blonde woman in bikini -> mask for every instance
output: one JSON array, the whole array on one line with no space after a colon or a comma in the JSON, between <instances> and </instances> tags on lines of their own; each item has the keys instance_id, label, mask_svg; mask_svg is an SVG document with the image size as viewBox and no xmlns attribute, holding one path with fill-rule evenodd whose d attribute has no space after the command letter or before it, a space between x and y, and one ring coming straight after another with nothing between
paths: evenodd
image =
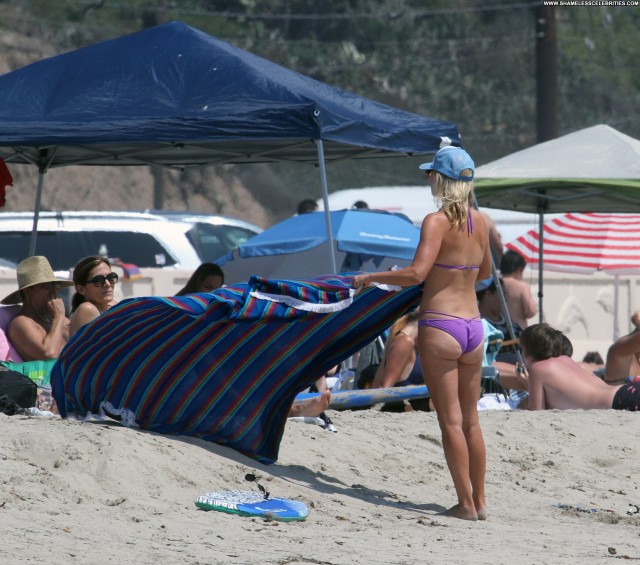
<instances>
[{"instance_id":1,"label":"blonde woman in bikini","mask_svg":"<svg viewBox=\"0 0 640 565\"><path fill-rule=\"evenodd\" d=\"M418 345L423 375L437 413L442 434L445 456L459 501L444 514L467 520L486 519L485 483L486 451L477 413L483 352L483 332L474 287L476 280L483 280L491 274L491 260L487 226L481 214L472 207L474 164L470 156L461 148L447 147L438 151L432 163L421 164L420 169L425 170L434 196L440 206L439 210L426 216L422 224L420 240L412 265L398 270L356 275L351 284L360 291L373 282L407 287L425 282L420 310Z\"/></svg>"}]
</instances>

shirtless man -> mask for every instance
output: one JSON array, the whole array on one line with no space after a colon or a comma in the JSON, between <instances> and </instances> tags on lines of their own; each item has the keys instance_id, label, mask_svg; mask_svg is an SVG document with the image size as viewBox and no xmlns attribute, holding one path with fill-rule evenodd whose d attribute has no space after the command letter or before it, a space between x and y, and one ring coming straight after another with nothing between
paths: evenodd
<instances>
[{"instance_id":1,"label":"shirtless man","mask_svg":"<svg viewBox=\"0 0 640 565\"><path fill-rule=\"evenodd\" d=\"M615 386L611 386L589 371L583 368L569 357L563 354L563 333L546 324L535 324L524 330L520 337L520 344L528 372L529 410L560 409L612 409L634 411L640 411L640 384L632 383Z\"/></svg>"},{"instance_id":2,"label":"shirtless man","mask_svg":"<svg viewBox=\"0 0 640 565\"><path fill-rule=\"evenodd\" d=\"M513 322L516 322L520 328L526 328L528 324L527 319L531 318L537 314L537 307L532 295L530 287L523 279L523 273L526 266L526 262L520 254L511 250L507 250L504 254L500 264L500 268L507 306Z\"/></svg>"},{"instance_id":3,"label":"shirtless man","mask_svg":"<svg viewBox=\"0 0 640 565\"><path fill-rule=\"evenodd\" d=\"M612 344L607 353L605 367L605 381L610 384L621 384L629 377L634 377L640 375L640 365L639 361L640 351L640 311L636 311L631 317L631 321L635 328L632 332L627 335L621 337Z\"/></svg>"},{"instance_id":4,"label":"shirtless man","mask_svg":"<svg viewBox=\"0 0 640 565\"><path fill-rule=\"evenodd\" d=\"M73 281L61 280L56 277L47 259L41 256L32 256L19 263L17 270L18 289L2 300L2 304L24 303L20 313L13 318L8 327L8 338L24 361L56 359L69 338L69 320L65 314L65 307L62 299L58 297L58 292L62 287L73 286Z\"/></svg>"}]
</instances>

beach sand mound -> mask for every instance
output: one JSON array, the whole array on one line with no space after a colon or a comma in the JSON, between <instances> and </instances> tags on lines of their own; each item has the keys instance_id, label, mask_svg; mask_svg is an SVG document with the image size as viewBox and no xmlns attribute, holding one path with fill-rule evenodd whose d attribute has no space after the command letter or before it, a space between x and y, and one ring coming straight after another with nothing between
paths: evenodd
<instances>
[{"instance_id":1,"label":"beach sand mound","mask_svg":"<svg viewBox=\"0 0 640 565\"><path fill-rule=\"evenodd\" d=\"M481 418L488 451L487 481L489 520L473 524L438 515L456 501L442 452L438 423L432 413L397 414L368 411L329 413L339 433L333 434L313 425L288 422L277 464L266 467L229 449L193 438L166 436L125 428L115 423L0 416L0 525L2 532L0 552L3 563L134 563L138 564L215 563L267 564L548 563L605 563L612 558L640 559L640 514L628 514L631 505L640 504L640 450L638 414L611 411L483 412ZM196 509L194 499L205 492L225 490L258 490L244 479L252 472L273 496L301 500L311 511L306 521L284 523Z\"/></svg>"}]
</instances>

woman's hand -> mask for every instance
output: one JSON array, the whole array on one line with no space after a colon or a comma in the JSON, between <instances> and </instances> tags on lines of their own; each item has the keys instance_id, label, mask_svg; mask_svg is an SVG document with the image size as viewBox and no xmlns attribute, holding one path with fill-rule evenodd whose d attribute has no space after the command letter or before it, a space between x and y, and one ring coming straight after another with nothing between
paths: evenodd
<instances>
[{"instance_id":1,"label":"woman's hand","mask_svg":"<svg viewBox=\"0 0 640 565\"><path fill-rule=\"evenodd\" d=\"M356 292L360 292L366 288L370 283L368 279L369 275L367 274L361 274L359 275L355 275L352 279L351 284L352 288L356 289Z\"/></svg>"}]
</instances>

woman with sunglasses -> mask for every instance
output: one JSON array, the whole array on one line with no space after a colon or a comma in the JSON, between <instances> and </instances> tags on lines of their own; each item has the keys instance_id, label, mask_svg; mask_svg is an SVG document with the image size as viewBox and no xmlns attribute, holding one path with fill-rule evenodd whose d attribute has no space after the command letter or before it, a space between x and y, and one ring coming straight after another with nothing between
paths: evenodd
<instances>
[{"instance_id":1,"label":"woman with sunglasses","mask_svg":"<svg viewBox=\"0 0 640 565\"><path fill-rule=\"evenodd\" d=\"M107 310L115 303L114 296L114 289L118 279L118 273L112 272L110 263L107 258L100 256L89 256L80 260L75 267L73 273L73 280L76 291L72 299L71 312L70 336L83 326L96 318Z\"/></svg>"}]
</instances>

